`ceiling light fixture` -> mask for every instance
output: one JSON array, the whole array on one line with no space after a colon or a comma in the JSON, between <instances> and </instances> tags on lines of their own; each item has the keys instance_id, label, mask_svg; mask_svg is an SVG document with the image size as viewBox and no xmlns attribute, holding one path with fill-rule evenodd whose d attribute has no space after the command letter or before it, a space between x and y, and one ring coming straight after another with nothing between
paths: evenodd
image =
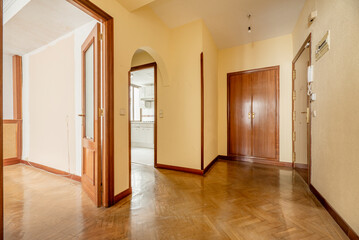
<instances>
[{"instance_id":1,"label":"ceiling light fixture","mask_svg":"<svg viewBox=\"0 0 359 240\"><path fill-rule=\"evenodd\" d=\"M251 20L251 14L249 14L247 15L249 24L248 29L248 33L251 33L252 29L251 27L251 23L250 18Z\"/></svg>"}]
</instances>

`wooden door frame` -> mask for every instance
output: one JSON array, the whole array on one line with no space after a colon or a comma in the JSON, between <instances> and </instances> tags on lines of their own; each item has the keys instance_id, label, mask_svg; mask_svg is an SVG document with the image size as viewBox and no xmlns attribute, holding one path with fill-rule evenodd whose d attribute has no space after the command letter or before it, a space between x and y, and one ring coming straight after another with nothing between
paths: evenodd
<instances>
[{"instance_id":1,"label":"wooden door frame","mask_svg":"<svg viewBox=\"0 0 359 240\"><path fill-rule=\"evenodd\" d=\"M131 72L150 68L154 68L154 101L155 107L154 116L155 114L154 120L155 118L154 125L154 167L157 168L157 115L157 63L155 62L154 62L146 64L133 67L132 66L128 74L128 115L129 137L129 184L130 188L132 187L131 182L131 129L131 100L130 96L131 78Z\"/></svg>"},{"instance_id":2,"label":"wooden door frame","mask_svg":"<svg viewBox=\"0 0 359 240\"><path fill-rule=\"evenodd\" d=\"M103 115L101 127L102 129L102 165L102 206L109 207L115 203L114 188L114 21L112 17L100 8L88 0L65 0L67 1L98 21L102 24L102 103Z\"/></svg>"},{"instance_id":3,"label":"wooden door frame","mask_svg":"<svg viewBox=\"0 0 359 240\"><path fill-rule=\"evenodd\" d=\"M294 133L295 127L294 129L294 124L295 122L293 117L294 111L295 102L293 96L293 94L295 90L295 75L294 77L295 64L302 54L306 48L307 44L309 44L308 49L309 47L309 65L313 64L312 63L312 51L311 53L312 48L311 33L310 33L302 45L292 62L292 134ZM307 108L309 108L309 122L307 125L307 151L308 173L308 185L312 184L311 183L311 178L312 158L312 152L311 154L312 148L312 141L311 126L312 122L311 109L311 103L309 95L307 98ZM295 168L294 156L295 152L295 142L293 136L292 139L292 167Z\"/></svg>"},{"instance_id":4,"label":"wooden door frame","mask_svg":"<svg viewBox=\"0 0 359 240\"><path fill-rule=\"evenodd\" d=\"M1 217L0 224L0 239L4 239L4 219L3 188L3 0L0 0L0 16L1 20L0 35L0 84L0 155L1 159L0 170L0 186L1 184L0 191L0 219Z\"/></svg>"},{"instance_id":5,"label":"wooden door frame","mask_svg":"<svg viewBox=\"0 0 359 240\"><path fill-rule=\"evenodd\" d=\"M279 124L279 120L280 116L279 112L280 102L279 104L280 96L280 84L279 86L280 78L280 65L274 66L254 69L235 72L228 73L227 76L227 153L228 159L235 160L251 162L255 162L264 164L277 165L282 165L279 161L280 153ZM269 160L266 158L255 157L251 156L233 155L229 155L230 137L229 133L230 107L230 98L229 94L230 90L230 86L229 82L231 77L237 75L266 71L267 70L277 70L276 81L276 137L276 156L275 160Z\"/></svg>"}]
</instances>

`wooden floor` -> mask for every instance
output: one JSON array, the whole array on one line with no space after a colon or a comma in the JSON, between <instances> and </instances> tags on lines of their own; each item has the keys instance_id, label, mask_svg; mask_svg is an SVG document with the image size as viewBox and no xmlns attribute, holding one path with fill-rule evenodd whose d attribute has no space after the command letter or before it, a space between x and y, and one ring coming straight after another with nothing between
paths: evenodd
<instances>
[{"instance_id":1,"label":"wooden floor","mask_svg":"<svg viewBox=\"0 0 359 240\"><path fill-rule=\"evenodd\" d=\"M255 240L278 239L322 239L328 240L347 239L339 227L313 196L300 176L294 171L273 167L234 162L218 161L205 177L167 170L157 170L149 166L133 164L133 195L124 199L112 208L95 208L81 189L80 183L23 165L5 166L5 239L146 239L232 239Z\"/></svg>"}]
</instances>

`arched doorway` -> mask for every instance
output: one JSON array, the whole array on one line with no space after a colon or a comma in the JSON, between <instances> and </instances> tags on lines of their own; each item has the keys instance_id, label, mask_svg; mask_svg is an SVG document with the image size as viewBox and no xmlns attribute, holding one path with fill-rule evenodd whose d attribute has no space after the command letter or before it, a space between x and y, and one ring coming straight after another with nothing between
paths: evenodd
<instances>
[{"instance_id":1,"label":"arched doorway","mask_svg":"<svg viewBox=\"0 0 359 240\"><path fill-rule=\"evenodd\" d=\"M137 164L155 167L157 166L157 72L158 68L156 60L146 51L142 49L138 49L133 56L129 73L129 83L128 87L129 93L129 143L130 173L131 173L131 165L133 164ZM131 182L131 174L130 174L130 184Z\"/></svg>"}]
</instances>

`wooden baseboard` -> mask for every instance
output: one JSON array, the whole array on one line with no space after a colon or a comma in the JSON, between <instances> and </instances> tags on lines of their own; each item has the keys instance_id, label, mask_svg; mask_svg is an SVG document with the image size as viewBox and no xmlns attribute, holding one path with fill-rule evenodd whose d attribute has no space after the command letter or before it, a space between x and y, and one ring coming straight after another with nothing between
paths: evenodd
<instances>
[{"instance_id":1,"label":"wooden baseboard","mask_svg":"<svg viewBox=\"0 0 359 240\"><path fill-rule=\"evenodd\" d=\"M260 164L277 166L284 167L292 168L292 163L290 162L285 162L273 161L264 159L256 158L251 158L239 156L231 156L219 155L218 158L223 160L238 161L243 162L256 163Z\"/></svg>"},{"instance_id":2,"label":"wooden baseboard","mask_svg":"<svg viewBox=\"0 0 359 240\"><path fill-rule=\"evenodd\" d=\"M155 168L156 167L157 168L171 170L179 171L189 173L200 175L203 175L204 173L204 171L202 170L189 168L173 166L169 165L160 164L156 164Z\"/></svg>"},{"instance_id":3,"label":"wooden baseboard","mask_svg":"<svg viewBox=\"0 0 359 240\"><path fill-rule=\"evenodd\" d=\"M23 160L20 160L20 163L30 166L32 166L36 168L38 168L45 171L65 177L76 181L81 182L81 177L73 174L71 174L67 172L56 169L49 167L36 163L31 162Z\"/></svg>"},{"instance_id":4,"label":"wooden baseboard","mask_svg":"<svg viewBox=\"0 0 359 240\"><path fill-rule=\"evenodd\" d=\"M304 169L308 169L308 164L296 163L294 165L295 168Z\"/></svg>"},{"instance_id":5,"label":"wooden baseboard","mask_svg":"<svg viewBox=\"0 0 359 240\"><path fill-rule=\"evenodd\" d=\"M359 240L359 236L354 231L346 222L335 210L326 200L316 189L314 186L310 184L310 186L309 186L311 191L319 201L329 213L342 229L349 238L349 239L354 240Z\"/></svg>"},{"instance_id":6,"label":"wooden baseboard","mask_svg":"<svg viewBox=\"0 0 359 240\"><path fill-rule=\"evenodd\" d=\"M118 194L114 197L114 204L115 204L124 198L131 194L132 194L132 188L130 188Z\"/></svg>"},{"instance_id":7,"label":"wooden baseboard","mask_svg":"<svg viewBox=\"0 0 359 240\"><path fill-rule=\"evenodd\" d=\"M210 164L203 170L203 175L207 173L217 161L219 157L218 155L214 160L212 160Z\"/></svg>"},{"instance_id":8,"label":"wooden baseboard","mask_svg":"<svg viewBox=\"0 0 359 240\"><path fill-rule=\"evenodd\" d=\"M20 159L16 158L11 158L9 159L4 159L3 162L3 166L8 166L18 164L20 163Z\"/></svg>"}]
</instances>

